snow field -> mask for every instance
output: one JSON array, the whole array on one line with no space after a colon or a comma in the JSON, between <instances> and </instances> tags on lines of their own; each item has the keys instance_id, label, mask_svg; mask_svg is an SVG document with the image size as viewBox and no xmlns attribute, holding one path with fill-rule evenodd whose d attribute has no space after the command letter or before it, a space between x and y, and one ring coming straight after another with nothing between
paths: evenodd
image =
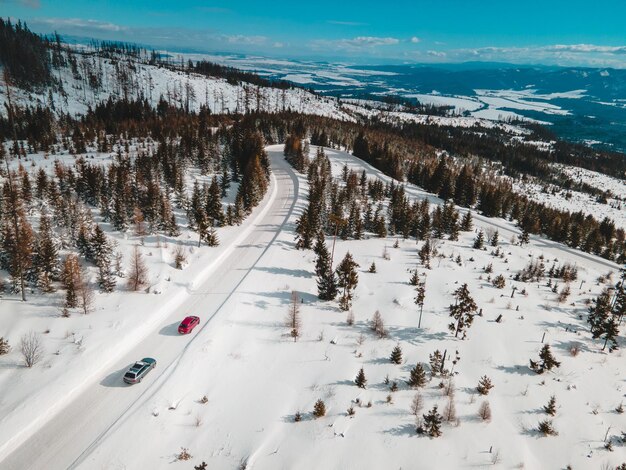
<instances>
[{"instance_id":1,"label":"snow field","mask_svg":"<svg viewBox=\"0 0 626 470\"><path fill-rule=\"evenodd\" d=\"M458 468L469 465L502 468L598 468L606 464L617 465L626 459L625 446L616 444L612 453L603 449L605 432L617 436L623 428L623 417L613 411L625 397L623 352L608 354L590 336L585 320L586 300L597 295L609 282L597 280L617 267L605 261L533 237L529 246L523 248L509 242L516 229L505 221L475 218L476 227L500 228L500 256L471 247L475 233L462 233L459 241L438 243L441 257L433 259L431 271L419 267L415 241L399 240L399 248L392 248L396 238L336 242L335 263L349 250L360 265L354 305L355 326L347 326L345 312L339 312L335 302L317 301L313 252L295 250L293 228L298 214L293 214L291 221L224 307L224 312L184 354L176 371L151 399L138 409L84 461L82 468L140 467L167 468L183 446L189 450L194 466L205 460L211 468L232 468L243 462L256 469L297 468ZM442 438L418 437L409 408L415 392L404 383L415 362L425 363L435 348L461 358L454 367L454 400L459 421L444 425ZM542 256L548 269L554 260L577 263L579 279L571 284L570 298L562 304L545 284L515 282L510 278L531 260ZM476 318L465 342L454 338L447 329L452 292L464 282L484 314ZM292 289L301 297L303 336L294 344L283 322ZM413 302L414 290L408 283L411 268L427 274L426 300L421 330L417 328L418 312ZM549 344L562 367L541 376L528 369L528 359L536 358L543 341ZM449 400L439 387L440 378L434 378L420 391L424 399L423 414L436 404L441 412ZM541 410L554 393L558 408L554 423L559 436L541 437L535 429L539 421L550 417ZM366 168L370 178L381 175L349 154L327 149L337 175L346 161L354 168ZM389 333L387 339L378 339L369 329L369 319L379 309ZM495 387L486 398L478 395L474 388L482 375L489 375ZM501 290L491 285L483 268L492 263L493 275L504 274L507 286ZM327 416L314 420L310 412L317 398L326 402ZM494 415L489 423L478 418L477 409L487 399ZM368 381L366 390L357 388L352 381L362 366ZM397 343L403 350L403 363L395 366L388 357ZM127 437L141 435L146 445L138 449ZM399 391L390 393L385 377L398 383ZM420 189L408 186L409 195L424 195ZM300 192L299 207L305 207L306 189ZM293 423L295 411L302 411L303 422ZM357 413L347 417L346 409L352 405ZM378 273L366 272L373 260ZM384 248L390 253L390 261L382 258ZM574 345L580 351L574 356L570 351ZM206 404L198 403L202 396L209 398ZM511 299L512 285L519 288ZM494 321L501 313L502 323Z\"/></svg>"}]
</instances>

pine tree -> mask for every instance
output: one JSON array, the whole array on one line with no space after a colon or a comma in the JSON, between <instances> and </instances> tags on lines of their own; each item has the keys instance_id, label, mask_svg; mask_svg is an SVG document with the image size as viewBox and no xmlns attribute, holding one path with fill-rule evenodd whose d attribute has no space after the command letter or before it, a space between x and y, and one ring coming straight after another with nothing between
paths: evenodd
<instances>
[{"instance_id":1,"label":"pine tree","mask_svg":"<svg viewBox=\"0 0 626 470\"><path fill-rule=\"evenodd\" d=\"M484 234L482 230L483 229L479 229L478 233L474 241L473 248L476 249L483 249L484 245Z\"/></svg>"},{"instance_id":2,"label":"pine tree","mask_svg":"<svg viewBox=\"0 0 626 470\"><path fill-rule=\"evenodd\" d=\"M32 228L26 216L19 189L14 183L14 172L7 171L7 180L3 189L4 224L2 226L2 247L7 257L7 263L13 282L15 290L20 290L22 301L26 301L26 279L27 273L32 264L32 257L34 245L34 238Z\"/></svg>"},{"instance_id":3,"label":"pine tree","mask_svg":"<svg viewBox=\"0 0 626 470\"><path fill-rule=\"evenodd\" d=\"M319 231L314 250L317 255L315 267L316 274L317 276L318 296L320 300L333 300L336 296L338 292L337 287L337 283L335 274L330 265L330 254L326 246L323 233L324 232Z\"/></svg>"},{"instance_id":4,"label":"pine tree","mask_svg":"<svg viewBox=\"0 0 626 470\"><path fill-rule=\"evenodd\" d=\"M434 438L438 437L442 435L441 428L442 420L442 416L438 412L438 408L436 404L428 413L423 415L423 426L424 430L429 436Z\"/></svg>"},{"instance_id":5,"label":"pine tree","mask_svg":"<svg viewBox=\"0 0 626 470\"><path fill-rule=\"evenodd\" d=\"M482 395L488 395L490 391L493 387L493 385L491 382L490 378L485 375L485 376L481 377L476 388L477 391Z\"/></svg>"},{"instance_id":6,"label":"pine tree","mask_svg":"<svg viewBox=\"0 0 626 470\"><path fill-rule=\"evenodd\" d=\"M58 277L59 267L58 249L56 244L53 239L52 229L50 219L46 214L42 214L36 243L35 267L38 273L39 277L40 286L44 292L50 292L54 291L51 281Z\"/></svg>"},{"instance_id":7,"label":"pine tree","mask_svg":"<svg viewBox=\"0 0 626 470\"><path fill-rule=\"evenodd\" d=\"M426 241L418 253L420 260L422 264L426 269L430 269L431 244L429 240L426 240Z\"/></svg>"},{"instance_id":8,"label":"pine tree","mask_svg":"<svg viewBox=\"0 0 626 470\"><path fill-rule=\"evenodd\" d=\"M555 367L559 367L561 363L557 361L552 354L549 344L545 344L542 348L539 354L540 361L538 362L530 360L530 368L537 373L541 374L547 370L548 371L552 370Z\"/></svg>"},{"instance_id":9,"label":"pine tree","mask_svg":"<svg viewBox=\"0 0 626 470\"><path fill-rule=\"evenodd\" d=\"M460 229L465 232L471 231L473 227L473 220L471 211L467 211L464 216L462 220Z\"/></svg>"},{"instance_id":10,"label":"pine tree","mask_svg":"<svg viewBox=\"0 0 626 470\"><path fill-rule=\"evenodd\" d=\"M543 408L544 411L548 414L552 416L556 415L556 399L554 395L553 394L550 398L549 402Z\"/></svg>"},{"instance_id":11,"label":"pine tree","mask_svg":"<svg viewBox=\"0 0 626 470\"><path fill-rule=\"evenodd\" d=\"M401 364L402 362L402 350L399 344L397 344L392 351L391 355L390 356L390 361L395 364Z\"/></svg>"},{"instance_id":12,"label":"pine tree","mask_svg":"<svg viewBox=\"0 0 626 470\"><path fill-rule=\"evenodd\" d=\"M492 247L496 247L498 245L499 237L499 233L497 229L493 234L489 242Z\"/></svg>"},{"instance_id":13,"label":"pine tree","mask_svg":"<svg viewBox=\"0 0 626 470\"><path fill-rule=\"evenodd\" d=\"M78 302L77 283L80 282L81 271L78 259L75 254L69 254L65 258L61 275L62 284L66 291L65 302L65 308L74 308L78 306Z\"/></svg>"},{"instance_id":14,"label":"pine tree","mask_svg":"<svg viewBox=\"0 0 626 470\"><path fill-rule=\"evenodd\" d=\"M520 235L519 242L520 246L523 246L529 243L530 239L530 235L527 229L525 228L523 228L521 233Z\"/></svg>"},{"instance_id":15,"label":"pine tree","mask_svg":"<svg viewBox=\"0 0 626 470\"><path fill-rule=\"evenodd\" d=\"M366 387L367 381L364 373L364 369L362 368L361 368L358 373L355 379L355 384L360 388L361 388L365 389Z\"/></svg>"},{"instance_id":16,"label":"pine tree","mask_svg":"<svg viewBox=\"0 0 626 470\"><path fill-rule=\"evenodd\" d=\"M320 399L318 399L315 404L314 407L313 411L313 415L315 418L319 418L325 416L326 412L326 410L325 403Z\"/></svg>"},{"instance_id":17,"label":"pine tree","mask_svg":"<svg viewBox=\"0 0 626 470\"><path fill-rule=\"evenodd\" d=\"M427 378L426 380L426 375L423 367L419 362L410 370L410 377L407 383L410 387L422 387L426 384Z\"/></svg>"},{"instance_id":18,"label":"pine tree","mask_svg":"<svg viewBox=\"0 0 626 470\"><path fill-rule=\"evenodd\" d=\"M454 333L457 338L459 333L463 333L463 338L465 338L467 329L471 326L477 307L469 292L467 284L464 284L454 292L455 302L449 306L450 315L455 321L449 324L449 330Z\"/></svg>"},{"instance_id":19,"label":"pine tree","mask_svg":"<svg viewBox=\"0 0 626 470\"><path fill-rule=\"evenodd\" d=\"M415 304L420 308L420 312L418 324L418 328L421 328L421 322L426 292L426 279L422 280L419 280L415 288L416 292L416 296L414 300Z\"/></svg>"},{"instance_id":20,"label":"pine tree","mask_svg":"<svg viewBox=\"0 0 626 470\"><path fill-rule=\"evenodd\" d=\"M353 259L351 254L348 251L345 256L338 266L336 270L338 280L337 285L341 288L343 288L342 298L340 304L340 308L345 311L350 310L353 289L358 285L358 274L356 270L359 266Z\"/></svg>"},{"instance_id":21,"label":"pine tree","mask_svg":"<svg viewBox=\"0 0 626 470\"><path fill-rule=\"evenodd\" d=\"M224 222L224 216L221 199L221 191L216 177L213 178L207 193L205 211L209 220L212 220L215 225L222 226Z\"/></svg>"},{"instance_id":22,"label":"pine tree","mask_svg":"<svg viewBox=\"0 0 626 470\"><path fill-rule=\"evenodd\" d=\"M444 360L442 355L439 350L435 350L432 354L429 355L429 363L432 377L439 375L445 375L444 364Z\"/></svg>"},{"instance_id":23,"label":"pine tree","mask_svg":"<svg viewBox=\"0 0 626 470\"><path fill-rule=\"evenodd\" d=\"M377 272L376 267L375 261L374 263L373 261L368 270L369 273L375 273Z\"/></svg>"},{"instance_id":24,"label":"pine tree","mask_svg":"<svg viewBox=\"0 0 626 470\"><path fill-rule=\"evenodd\" d=\"M608 350L611 352L617 348L617 338L619 331L617 320L619 316L614 314L615 309L621 308L619 296L619 292L617 293L614 308L611 307L611 297L609 291L605 289L595 300L593 306L589 308L588 322L590 326L593 339L602 338L605 340L602 350L604 350L609 342L612 343Z\"/></svg>"},{"instance_id":25,"label":"pine tree","mask_svg":"<svg viewBox=\"0 0 626 470\"><path fill-rule=\"evenodd\" d=\"M419 273L417 269L415 269L414 271L413 269L409 282L409 284L413 286L417 286L419 283Z\"/></svg>"},{"instance_id":26,"label":"pine tree","mask_svg":"<svg viewBox=\"0 0 626 470\"><path fill-rule=\"evenodd\" d=\"M228 164L224 161L221 174L220 183L221 196L226 197L228 193L228 189L230 188L231 184L231 180L230 173L228 168Z\"/></svg>"},{"instance_id":27,"label":"pine tree","mask_svg":"<svg viewBox=\"0 0 626 470\"><path fill-rule=\"evenodd\" d=\"M92 248L94 262L98 268L98 283L102 292L111 292L114 290L116 283L112 269L112 247L99 225L96 225L90 244Z\"/></svg>"}]
</instances>

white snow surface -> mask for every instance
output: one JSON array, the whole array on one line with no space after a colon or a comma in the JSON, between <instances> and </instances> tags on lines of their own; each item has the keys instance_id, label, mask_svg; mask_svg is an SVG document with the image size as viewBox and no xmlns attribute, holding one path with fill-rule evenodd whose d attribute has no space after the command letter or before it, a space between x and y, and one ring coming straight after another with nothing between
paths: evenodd
<instances>
[{"instance_id":1,"label":"white snow surface","mask_svg":"<svg viewBox=\"0 0 626 470\"><path fill-rule=\"evenodd\" d=\"M605 285L597 277L618 268L613 263L534 236L523 249L510 241L519 231L507 221L475 216L475 227L499 231L502 257L471 248L475 233L463 233L458 241L437 241L442 257L434 259L430 271L419 267L415 241L376 239L336 241L335 263L349 250L360 265L353 309L356 325L348 326L336 303L317 300L313 252L294 249L294 222L306 204L307 179L287 168L282 160L282 146L269 147L275 178L269 195L245 226L221 233L222 246L197 250L189 268L171 275L170 288L159 295L119 293L100 297L96 314L57 319L45 297L24 304L5 298L0 305L0 322L13 344L22 331L51 329L44 337L46 356L44 362L30 371L17 366L17 352L0 357L1 405L0 442L4 442L2 468L170 468L183 446L193 458L173 464L187 469L205 460L211 469L231 469L246 461L249 469L450 468L494 466L498 468L598 468L626 461L626 447L615 443L613 452L605 451L603 438L625 432L623 416L614 411L625 395L623 352L603 353L599 340L592 340L584 317L587 299L597 295ZM458 423L444 424L442 438L418 437L409 407L415 393L404 382L415 362L425 363L435 348L460 357L453 374ZM511 277L530 260L541 256L549 268L555 258L578 265L579 280L571 284L571 297L561 305L546 284L512 282ZM447 329L452 292L465 282L483 312L468 332L468 340L455 339ZM124 387L120 378L129 362L145 355L157 358L159 365L142 384ZM283 324L291 290L301 297L302 337L294 344ZM344 151L327 150L337 176L344 164L373 178L390 179ZM529 370L528 359L536 357L544 340L563 364L554 371L539 376ZM421 329L409 275L417 267L427 275L427 293ZM541 408L555 394L558 408L553 422L559 436L542 437L534 430L540 421L549 417ZM438 404L441 412L447 402L436 378L422 389L424 412ZM204 323L190 336L178 337L175 320L193 311ZM389 331L388 339L376 339L367 323L378 309ZM482 268L491 263L495 274L504 274L507 284L504 290L494 288ZM474 388L482 375L489 375L495 386L486 398L477 394ZM314 420L310 412L317 398L326 401L327 416ZM478 406L487 399L494 414L489 423L477 418ZM395 366L388 358L396 343L403 349L403 363ZM408 184L409 197L442 201ZM359 390L352 381L363 366L368 388ZM10 439L23 433L36 432L19 447ZM399 391L391 393L384 377L397 382ZM295 411L303 412L303 422L292 422ZM357 412L352 418L345 413L351 404ZM575 344L581 349L576 357L569 352ZM373 261L378 273L366 272ZM212 274L207 274L207 264L216 265ZM165 257L151 245L145 248ZM519 287L511 299L511 286ZM381 255L386 247L390 260Z\"/></svg>"}]
</instances>

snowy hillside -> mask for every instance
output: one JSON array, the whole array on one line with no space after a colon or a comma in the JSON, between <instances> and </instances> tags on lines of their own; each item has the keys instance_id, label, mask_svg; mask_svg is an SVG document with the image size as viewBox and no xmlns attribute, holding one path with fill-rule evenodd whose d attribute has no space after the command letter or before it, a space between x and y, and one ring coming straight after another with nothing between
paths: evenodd
<instances>
[{"instance_id":1,"label":"snowy hillside","mask_svg":"<svg viewBox=\"0 0 626 470\"><path fill-rule=\"evenodd\" d=\"M135 349L115 365L101 364L80 385L89 391L50 424L28 421L25 406L4 432L41 425L43 435L65 434L52 448L22 446L4 462L11 468L20 468L35 448L42 454L28 463L47 462L60 468L72 463L79 468L168 468L173 461L185 469L205 461L209 468L458 468L465 466L519 468L612 468L626 460L624 417L617 411L625 398L623 353L602 351L602 340L592 340L586 318L589 300L616 281L617 265L536 237L523 247L513 243L520 231L504 220L474 217L475 230L462 233L458 241L434 240L438 254L426 270L416 253L424 243L392 238L338 241L334 253L336 264L349 250L360 266L352 311L355 323L332 302L318 301L313 252L294 248L294 224L307 199L307 179L284 166L281 145L268 148L277 180L258 217L272 205L273 218L257 227L272 226L267 243L247 242L239 246L258 246L258 257L227 297L210 297L225 291L170 290L184 310L164 313L172 305L157 301L164 308L154 310L145 294L110 317L110 311L69 320L50 317L42 306L20 320L19 327L50 328L48 349L63 331L100 331L99 321L112 325L97 336L115 338L122 331L138 330ZM453 292L465 282L481 311L463 341L447 331ZM513 277L531 261L542 260L547 268L571 263L577 267L577 279L569 282L547 276L536 282L514 281ZM152 355L163 365L145 382L132 388L117 386L126 363L139 355ZM337 177L345 166L386 182L390 179L347 153L326 149ZM414 408L419 418L435 406L446 416L438 439L417 435ZM189 337L169 337L177 317L192 312L209 324ZM293 290L301 300L301 337L294 343L284 323ZM116 349L116 342L96 343L88 337L84 346L68 345L67 353L88 364L90 355ZM527 366L547 343L561 366L539 376ZM426 280L426 295L421 323L409 278L416 267ZM39 377L25 376L22 380L48 382L50 371L62 372L64 352L50 359ZM479 228L488 236L499 230L497 247L471 248ZM407 386L411 370L418 362L425 368L427 381L420 389ZM448 374L438 374L427 364L434 351L446 352ZM175 284L197 278L200 259L170 281ZM57 393L38 393L35 409L53 407ZM382 339L370 328L375 312L379 310L387 333ZM437 198L409 185L407 195L440 204ZM544 437L536 428L544 420L550 421L558 435ZM324 400L327 415L315 419L312 412L315 401ZM494 386L485 396L475 388L484 375ZM360 389L353 381L362 367L368 384ZM399 365L389 360L395 346L402 350ZM556 400L554 417L544 411L552 395ZM227 255L222 272L239 265ZM498 274L505 280L502 290L492 284ZM79 418L87 423L77 429L71 425ZM567 285L570 296L557 298ZM295 413L301 412L301 422L294 422ZM367 272L373 262L377 272ZM142 436L140 447L133 436ZM145 320L133 326L136 317Z\"/></svg>"},{"instance_id":2,"label":"snowy hillside","mask_svg":"<svg viewBox=\"0 0 626 470\"><path fill-rule=\"evenodd\" d=\"M224 79L209 77L197 74L177 71L163 66L151 65L139 59L120 57L113 59L86 52L77 54L78 64L75 71L68 65L57 70L53 74L61 86L30 92L12 86L14 104L49 107L59 113L84 114L91 107L110 98L117 99L125 98L132 99L145 98L154 107L162 97L171 105L197 110L203 105L214 113L241 113L253 110L273 112L284 110L290 110L302 113L336 117L340 119L352 119L341 110L335 98L317 96L301 88L282 89L256 86L247 83L231 84ZM7 99L4 82L0 86L0 103L5 103ZM7 112L3 105L2 113Z\"/></svg>"}]
</instances>

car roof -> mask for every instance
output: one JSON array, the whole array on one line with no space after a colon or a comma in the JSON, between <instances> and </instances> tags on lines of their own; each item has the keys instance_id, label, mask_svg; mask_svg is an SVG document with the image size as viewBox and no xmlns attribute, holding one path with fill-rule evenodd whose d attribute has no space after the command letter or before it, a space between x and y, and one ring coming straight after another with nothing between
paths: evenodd
<instances>
[{"instance_id":1,"label":"car roof","mask_svg":"<svg viewBox=\"0 0 626 470\"><path fill-rule=\"evenodd\" d=\"M183 323L186 322L194 320L198 320L200 318L196 316L188 316L183 319Z\"/></svg>"}]
</instances>

